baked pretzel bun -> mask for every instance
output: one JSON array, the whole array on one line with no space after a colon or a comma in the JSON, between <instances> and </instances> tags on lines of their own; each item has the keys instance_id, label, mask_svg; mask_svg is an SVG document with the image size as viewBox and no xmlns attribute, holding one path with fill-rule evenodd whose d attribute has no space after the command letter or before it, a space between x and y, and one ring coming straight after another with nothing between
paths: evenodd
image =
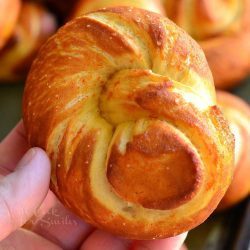
<instances>
[{"instance_id":1,"label":"baked pretzel bun","mask_svg":"<svg viewBox=\"0 0 250 250\"><path fill-rule=\"evenodd\" d=\"M231 181L233 169L234 141L233 136L215 101L215 94L212 77L203 53L197 44L182 30L163 16L140 9L124 7L103 9L75 19L64 26L44 45L33 64L26 83L23 102L23 115L30 145L42 147L48 154L52 162L51 188L63 203L87 222L97 227L127 238L142 239L162 238L172 236L188 230L203 222L213 211L223 196Z\"/></svg>"},{"instance_id":2,"label":"baked pretzel bun","mask_svg":"<svg viewBox=\"0 0 250 250\"><path fill-rule=\"evenodd\" d=\"M227 208L239 202L250 194L250 153L249 155L250 149L250 108L248 104L238 97L234 95L224 92L221 91L217 92L218 100L218 104L222 109L225 115L229 122L232 131L235 137L235 168L234 177L232 182L230 186L218 207L218 209L222 209Z\"/></svg>"},{"instance_id":3,"label":"baked pretzel bun","mask_svg":"<svg viewBox=\"0 0 250 250\"><path fill-rule=\"evenodd\" d=\"M18 16L20 9L20 0L0 0L0 48L2 47L11 35L14 29Z\"/></svg>"},{"instance_id":4,"label":"baked pretzel bun","mask_svg":"<svg viewBox=\"0 0 250 250\"><path fill-rule=\"evenodd\" d=\"M109 7L126 6L135 7L144 9L165 15L164 7L163 6L161 0L136 0L138 1L130 0L118 0L120 1L114 0L78 0L78 1L70 17L71 19L79 16L89 12L97 10L101 8Z\"/></svg>"},{"instance_id":5,"label":"baked pretzel bun","mask_svg":"<svg viewBox=\"0 0 250 250\"><path fill-rule=\"evenodd\" d=\"M199 42L203 49L207 58L211 70L213 74L216 87L224 89L231 87L238 84L240 80L247 76L250 72L250 42L250 0L194 0L187 3L186 1L164 0L166 8L167 16L183 28L194 38Z\"/></svg>"},{"instance_id":6,"label":"baked pretzel bun","mask_svg":"<svg viewBox=\"0 0 250 250\"><path fill-rule=\"evenodd\" d=\"M48 37L54 33L56 29L56 22L54 17L43 7L41 5L29 2L24 2L22 5L21 11L17 25L14 32L12 36L7 43L0 52L0 82L13 82L25 79L27 73L36 54L41 45L48 39Z\"/></svg>"}]
</instances>

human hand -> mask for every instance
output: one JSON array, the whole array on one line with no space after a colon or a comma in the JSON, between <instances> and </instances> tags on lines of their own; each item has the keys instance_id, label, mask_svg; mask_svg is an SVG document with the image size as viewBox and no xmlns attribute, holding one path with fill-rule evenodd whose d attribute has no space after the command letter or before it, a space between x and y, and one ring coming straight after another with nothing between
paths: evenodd
<instances>
[{"instance_id":1,"label":"human hand","mask_svg":"<svg viewBox=\"0 0 250 250\"><path fill-rule=\"evenodd\" d=\"M48 250L67 249L96 250L168 250L176 250L180 248L187 234L184 234L170 238L161 240L141 241L134 241L122 239L92 227L70 212L61 204L49 189L50 171L50 162L45 152L39 148L35 148L29 149L24 130L23 124L21 121L4 140L0 144L0 249L6 250L37 249L35 250L44 249ZM26 222L26 228L30 229L21 228Z\"/></svg>"}]
</instances>

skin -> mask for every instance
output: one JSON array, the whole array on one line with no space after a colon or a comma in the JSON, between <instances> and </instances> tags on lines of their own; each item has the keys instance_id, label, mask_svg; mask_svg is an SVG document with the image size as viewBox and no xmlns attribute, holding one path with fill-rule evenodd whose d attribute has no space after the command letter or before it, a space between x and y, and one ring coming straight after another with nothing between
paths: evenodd
<instances>
[{"instance_id":1,"label":"skin","mask_svg":"<svg viewBox=\"0 0 250 250\"><path fill-rule=\"evenodd\" d=\"M0 249L13 249L17 250L22 249L34 249L38 250L42 249L55 250L60 249L103 250L165 250L169 249L174 250L180 249L186 237L186 233L178 236L162 240L148 241L133 241L122 239L110 234L94 228L84 222L63 207L52 192L49 190L50 172L50 162L45 152L39 148L35 148L29 149L26 139L23 123L21 121L0 144ZM54 223L59 221L60 219L64 219L64 223ZM25 224L25 228L20 227Z\"/></svg>"}]
</instances>

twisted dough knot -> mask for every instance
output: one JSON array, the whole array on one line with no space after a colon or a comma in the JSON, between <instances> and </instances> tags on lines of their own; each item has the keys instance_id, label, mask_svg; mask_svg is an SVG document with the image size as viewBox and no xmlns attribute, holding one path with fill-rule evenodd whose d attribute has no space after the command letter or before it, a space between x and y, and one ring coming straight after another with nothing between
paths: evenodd
<instances>
[{"instance_id":1,"label":"twisted dough knot","mask_svg":"<svg viewBox=\"0 0 250 250\"><path fill-rule=\"evenodd\" d=\"M42 44L55 32L56 28L56 22L54 16L47 11L42 5L36 3L28 2L22 3L20 14L14 31L11 37L5 47L1 50L0 55L0 82L12 82L17 81L24 80L28 72L30 66L37 52Z\"/></svg>"},{"instance_id":2,"label":"twisted dough knot","mask_svg":"<svg viewBox=\"0 0 250 250\"><path fill-rule=\"evenodd\" d=\"M27 81L24 96L24 120L31 145L43 147L48 153L52 162L51 188L64 204L88 222L98 227L125 237L141 239L163 238L183 232L199 224L208 217L221 199L231 180L234 142L228 127L215 103L213 81L203 53L193 40L166 18L143 10L121 7L97 11L76 19L67 24L42 48L38 57L34 62Z\"/></svg>"},{"instance_id":3,"label":"twisted dough knot","mask_svg":"<svg viewBox=\"0 0 250 250\"><path fill-rule=\"evenodd\" d=\"M234 31L235 30L240 29L242 16L247 0L199 0L185 1L165 0L165 4L168 17L176 22L180 26L184 28L190 35L196 39L201 40L220 34L226 34Z\"/></svg>"},{"instance_id":4,"label":"twisted dough knot","mask_svg":"<svg viewBox=\"0 0 250 250\"><path fill-rule=\"evenodd\" d=\"M201 0L181 1L165 0L167 16L183 28L200 43L201 46L204 51L214 78L216 87L224 89L232 87L249 74L250 70L250 65L249 61L250 51L249 41L250 37L250 17L249 13L250 9L250 0Z\"/></svg>"},{"instance_id":5,"label":"twisted dough knot","mask_svg":"<svg viewBox=\"0 0 250 250\"><path fill-rule=\"evenodd\" d=\"M236 204L242 200L246 197L250 195L250 153L249 155L250 147L250 133L249 129L250 125L250 106L240 98L227 92L217 91L218 103L229 122L230 128L235 137L235 164L234 175L233 180L225 195L217 208L219 209L223 209L227 208Z\"/></svg>"}]
</instances>

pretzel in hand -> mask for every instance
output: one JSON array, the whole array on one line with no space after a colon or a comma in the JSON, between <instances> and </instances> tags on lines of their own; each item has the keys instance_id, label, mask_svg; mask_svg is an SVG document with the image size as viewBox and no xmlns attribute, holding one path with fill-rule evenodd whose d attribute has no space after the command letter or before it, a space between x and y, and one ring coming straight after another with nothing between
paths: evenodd
<instances>
[{"instance_id":1,"label":"pretzel in hand","mask_svg":"<svg viewBox=\"0 0 250 250\"><path fill-rule=\"evenodd\" d=\"M212 76L203 53L197 44L180 28L163 16L141 9L125 7L103 9L72 20L60 29L42 48L33 64L26 83L23 102L23 115L30 145L42 147L48 154L52 162L51 188L63 203L87 222L97 227L127 238L140 239L164 238L179 234L200 224L212 213L225 193L232 179L234 155L234 138L225 119L216 104L216 99Z\"/></svg>"}]
</instances>

